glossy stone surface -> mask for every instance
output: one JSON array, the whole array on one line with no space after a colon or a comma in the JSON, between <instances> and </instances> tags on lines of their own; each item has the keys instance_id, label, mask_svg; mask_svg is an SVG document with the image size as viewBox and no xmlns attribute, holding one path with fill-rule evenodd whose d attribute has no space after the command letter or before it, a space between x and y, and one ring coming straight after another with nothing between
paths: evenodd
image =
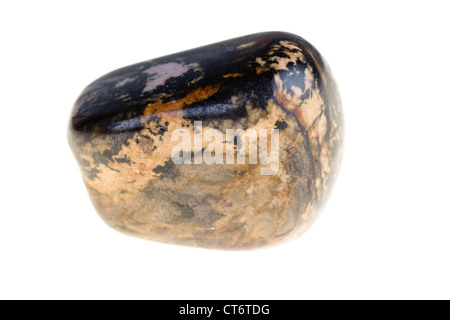
<instances>
[{"instance_id":1,"label":"glossy stone surface","mask_svg":"<svg viewBox=\"0 0 450 320\"><path fill-rule=\"evenodd\" d=\"M80 167L84 181L97 211L110 226L128 234L168 243L222 249L250 249L272 246L301 235L317 217L338 173L342 157L343 123L340 98L328 66L316 49L300 37L287 33L271 32L251 35L143 62L114 71L91 83L81 94L74 106L69 129L69 142ZM171 158L171 153L178 141L172 141L174 130L185 129L194 136L194 121L202 121L203 128L214 128L225 134L227 129L242 129L243 134L252 129L279 129L279 168L270 175L261 175L263 163L249 164L248 156L245 164L175 164ZM192 158L206 149L203 143L190 148ZM236 148L236 142L223 139L221 148Z\"/></svg>"}]
</instances>

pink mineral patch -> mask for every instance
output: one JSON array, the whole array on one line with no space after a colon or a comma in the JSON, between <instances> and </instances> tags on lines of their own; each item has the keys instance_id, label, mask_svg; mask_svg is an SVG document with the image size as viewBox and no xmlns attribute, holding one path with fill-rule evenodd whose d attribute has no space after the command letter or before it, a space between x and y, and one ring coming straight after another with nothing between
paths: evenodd
<instances>
[{"instance_id":1,"label":"pink mineral patch","mask_svg":"<svg viewBox=\"0 0 450 320\"><path fill-rule=\"evenodd\" d=\"M186 65L182 63L172 62L153 66L143 72L148 74L149 78L143 91L144 92L148 92L153 90L157 87L164 84L169 78L181 76L182 75L192 68L197 66L196 64L192 64Z\"/></svg>"},{"instance_id":2,"label":"pink mineral patch","mask_svg":"<svg viewBox=\"0 0 450 320\"><path fill-rule=\"evenodd\" d=\"M132 78L126 78L116 84L115 86L116 88L121 87L127 84L128 83L132 82L135 80Z\"/></svg>"}]
</instances>

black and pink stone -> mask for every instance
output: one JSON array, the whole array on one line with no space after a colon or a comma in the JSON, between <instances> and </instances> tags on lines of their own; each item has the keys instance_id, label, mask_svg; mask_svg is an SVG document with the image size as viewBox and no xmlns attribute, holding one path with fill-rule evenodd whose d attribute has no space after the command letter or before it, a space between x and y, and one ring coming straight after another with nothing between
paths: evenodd
<instances>
[{"instance_id":1,"label":"black and pink stone","mask_svg":"<svg viewBox=\"0 0 450 320\"><path fill-rule=\"evenodd\" d=\"M74 106L69 129L69 141L95 208L108 225L125 233L160 242L226 250L252 249L273 246L300 236L317 217L330 192L340 167L343 149L343 119L339 94L327 63L313 46L296 35L280 32L267 32L242 37L143 62L114 71L91 83L81 94ZM198 123L203 125L200 136L209 128L224 135L217 142L215 151L230 151L236 155L242 150L247 157L245 163L174 163L170 155L179 142L173 139L174 133L181 130L193 136L198 135ZM271 164L259 160L249 164L250 148L239 149L239 142L252 130L259 132L266 129L273 137L278 133L279 165L271 174L262 174L262 169ZM201 144L188 146L189 161L209 148L204 139ZM226 137L228 128L238 133L231 140Z\"/></svg>"}]
</instances>

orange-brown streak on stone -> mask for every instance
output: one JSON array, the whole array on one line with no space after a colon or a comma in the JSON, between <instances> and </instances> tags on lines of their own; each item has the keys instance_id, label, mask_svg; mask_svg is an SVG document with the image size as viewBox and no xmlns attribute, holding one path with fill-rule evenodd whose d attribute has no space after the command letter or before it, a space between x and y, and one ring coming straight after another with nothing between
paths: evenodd
<instances>
[{"instance_id":1,"label":"orange-brown streak on stone","mask_svg":"<svg viewBox=\"0 0 450 320\"><path fill-rule=\"evenodd\" d=\"M223 78L230 78L230 77L234 78L238 77L242 77L244 75L241 73L232 73L224 75L223 74Z\"/></svg>"},{"instance_id":2,"label":"orange-brown streak on stone","mask_svg":"<svg viewBox=\"0 0 450 320\"><path fill-rule=\"evenodd\" d=\"M164 103L160 100L154 103L149 104L145 109L143 115L142 122L146 123L149 117L150 117L156 113L162 113L176 111L180 110L190 105L195 102L203 101L215 94L218 90L220 86L219 83L215 85L209 86L197 89L190 92L183 98L177 100Z\"/></svg>"}]
</instances>

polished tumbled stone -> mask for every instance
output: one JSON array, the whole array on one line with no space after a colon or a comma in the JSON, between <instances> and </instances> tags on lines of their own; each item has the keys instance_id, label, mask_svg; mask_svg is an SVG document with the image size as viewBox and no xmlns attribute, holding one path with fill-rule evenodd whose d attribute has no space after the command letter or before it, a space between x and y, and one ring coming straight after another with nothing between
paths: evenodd
<instances>
[{"instance_id":1,"label":"polished tumbled stone","mask_svg":"<svg viewBox=\"0 0 450 320\"><path fill-rule=\"evenodd\" d=\"M317 217L338 173L342 156L343 122L339 95L328 66L317 50L300 37L287 33L272 32L251 35L143 62L114 71L93 82L82 93L74 105L69 131L69 142L81 169L82 175L92 200L101 217L112 227L128 234L162 242L221 249L247 249L271 246L300 236ZM195 121L202 123L203 129L214 128L225 134L227 129L243 129L242 134L252 129L277 129L279 133L279 168L270 175L262 175L260 170L268 165L260 163L246 164L175 164L170 156L177 142L172 139L174 132L182 128L195 136ZM190 149L192 158L205 149L205 144ZM229 147L230 141L223 140L223 148Z\"/></svg>"}]
</instances>

